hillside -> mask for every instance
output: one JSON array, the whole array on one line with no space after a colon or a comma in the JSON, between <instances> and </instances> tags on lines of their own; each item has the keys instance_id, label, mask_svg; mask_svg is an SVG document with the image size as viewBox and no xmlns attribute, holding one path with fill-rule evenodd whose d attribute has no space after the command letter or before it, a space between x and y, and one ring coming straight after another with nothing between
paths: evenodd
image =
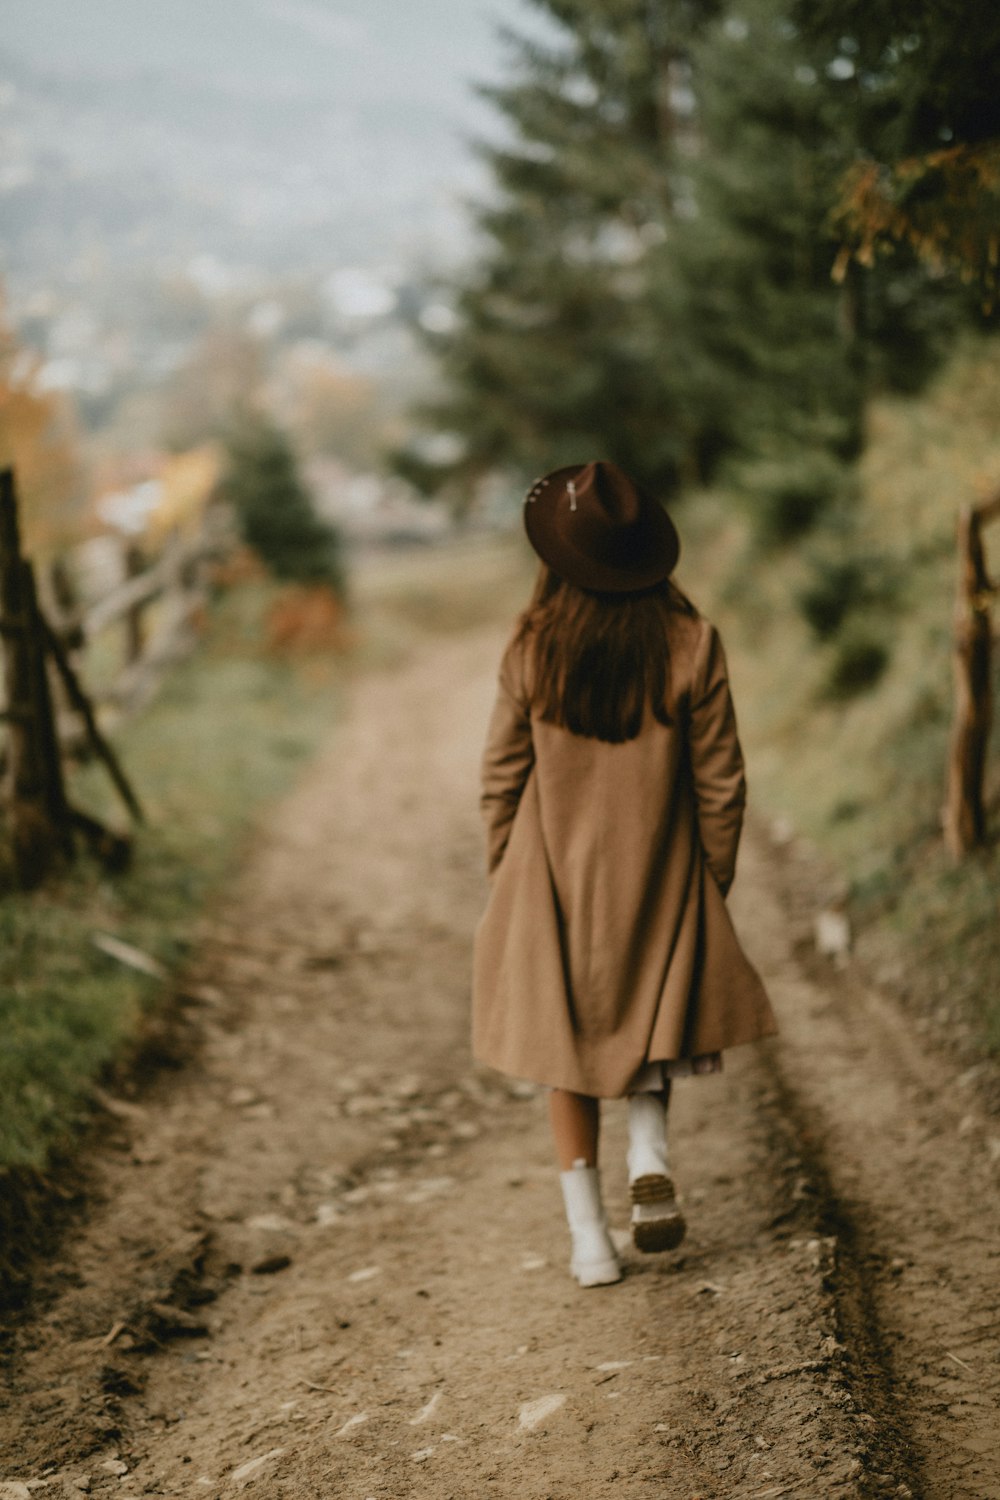
<instances>
[{"instance_id":1,"label":"hillside","mask_svg":"<svg viewBox=\"0 0 1000 1500\"><path fill-rule=\"evenodd\" d=\"M920 398L880 398L868 412L869 438L854 509L775 553L756 549L742 503L715 491L691 497L682 518L689 541L684 579L728 626L755 803L816 846L849 883L849 908L861 951L873 961L878 976L913 1006L922 1024L943 1029L963 1052L1000 1049L1000 1004L991 979L1000 964L995 847L956 868L943 849L939 823L952 704L951 645L956 572L955 523L958 508L1000 486L1000 433L996 421L996 393L1000 379L1000 341L968 338ZM1000 782L994 745L987 789L995 812ZM986 539L996 573L1000 536Z\"/></svg>"}]
</instances>

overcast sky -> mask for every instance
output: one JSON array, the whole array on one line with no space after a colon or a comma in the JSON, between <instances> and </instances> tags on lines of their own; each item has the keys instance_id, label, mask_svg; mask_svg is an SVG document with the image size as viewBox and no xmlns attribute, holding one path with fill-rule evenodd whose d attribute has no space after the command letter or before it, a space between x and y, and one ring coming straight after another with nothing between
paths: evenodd
<instances>
[{"instance_id":1,"label":"overcast sky","mask_svg":"<svg viewBox=\"0 0 1000 1500\"><path fill-rule=\"evenodd\" d=\"M407 99L472 118L479 112L468 87L471 81L497 75L502 55L496 36L497 22L532 23L533 11L527 0L308 0L171 0L165 5L145 5L136 0L3 0L0 46L42 67L85 74L120 76L142 70L164 71L267 95L305 96L354 102Z\"/></svg>"},{"instance_id":2,"label":"overcast sky","mask_svg":"<svg viewBox=\"0 0 1000 1500\"><path fill-rule=\"evenodd\" d=\"M463 252L463 194L479 195L487 183L466 143L499 130L495 114L475 94L473 84L503 78L507 53L497 34L501 25L537 31L542 23L530 0L177 0L147 5L138 0L0 0L0 85L6 73L15 86L5 105L12 163L0 148L0 181L18 190L18 228L5 257L12 284L57 272L60 249L74 254L85 221L111 254L183 258L196 246L259 264L327 254L333 259Z\"/></svg>"}]
</instances>

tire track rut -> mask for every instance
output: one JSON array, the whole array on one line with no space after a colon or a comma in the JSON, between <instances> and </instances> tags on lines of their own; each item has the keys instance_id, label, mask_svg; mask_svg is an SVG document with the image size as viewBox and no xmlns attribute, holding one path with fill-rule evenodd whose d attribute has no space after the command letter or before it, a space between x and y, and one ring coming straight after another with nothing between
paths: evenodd
<instances>
[{"instance_id":1,"label":"tire track rut","mask_svg":"<svg viewBox=\"0 0 1000 1500\"><path fill-rule=\"evenodd\" d=\"M748 945L765 965L781 1006L782 1036L763 1060L813 1190L816 1227L835 1251L834 1289L843 1339L861 1396L873 1418L873 1465L882 1459L918 1495L991 1500L1000 1495L1000 1350L995 1287L1000 1249L994 1121L973 1111L950 1064L923 1049L904 1015L849 968L839 972L813 958L804 965L794 951L809 948L802 882L804 862L768 851L760 829L753 829L744 849L741 896Z\"/></svg>"}]
</instances>

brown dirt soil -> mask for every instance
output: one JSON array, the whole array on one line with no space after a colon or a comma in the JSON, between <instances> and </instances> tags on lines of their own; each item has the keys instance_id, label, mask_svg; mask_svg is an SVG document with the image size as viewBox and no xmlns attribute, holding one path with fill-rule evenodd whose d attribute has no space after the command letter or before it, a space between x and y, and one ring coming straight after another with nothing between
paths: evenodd
<instances>
[{"instance_id":1,"label":"brown dirt soil","mask_svg":"<svg viewBox=\"0 0 1000 1500\"><path fill-rule=\"evenodd\" d=\"M898 1013L857 979L806 956L811 906L796 862L751 829L733 902L739 926L772 991L784 1029L774 1044L729 1055L724 1074L676 1087L671 1150L691 1229L679 1252L646 1258L628 1249L622 1284L581 1292L567 1275L567 1244L541 1092L473 1069L466 1043L470 939L485 891L476 803L478 756L502 638L485 627L459 639L424 638L402 662L357 682L348 715L292 796L275 811L241 877L211 915L189 987L208 986L188 1023L200 1040L188 1067L113 1105L108 1144L96 1154L88 1214L40 1276L34 1307L9 1338L0 1429L0 1497L104 1495L225 1498L251 1491L278 1500L505 1495L525 1500L663 1496L667 1500L896 1495L945 1500L1000 1498L997 1147L990 1122L945 1064L923 1051ZM625 1227L623 1106L605 1108L604 1175L614 1225Z\"/></svg>"}]
</instances>

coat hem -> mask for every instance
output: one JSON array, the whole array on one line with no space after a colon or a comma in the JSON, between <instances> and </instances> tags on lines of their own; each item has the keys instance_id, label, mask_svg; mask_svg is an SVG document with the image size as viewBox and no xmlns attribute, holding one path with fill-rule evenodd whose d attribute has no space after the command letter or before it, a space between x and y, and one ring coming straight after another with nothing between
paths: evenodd
<instances>
[{"instance_id":1,"label":"coat hem","mask_svg":"<svg viewBox=\"0 0 1000 1500\"><path fill-rule=\"evenodd\" d=\"M473 1055L476 1063L504 1076L522 1082L531 1083L543 1088L558 1089L594 1098L611 1100L628 1097L630 1090L629 1085L643 1066L647 1063L690 1062L692 1056L671 1058L659 1057L645 1059L633 1068L622 1087L612 1092L607 1089L594 1087L584 1075L578 1075L573 1079L561 1071L558 1076L543 1068L529 1069L494 1061L475 1051ZM712 1050L722 1055L736 1047L749 1046L776 1034L777 1026L754 1036L726 1043ZM700 1076L715 1076L710 1073Z\"/></svg>"}]
</instances>

